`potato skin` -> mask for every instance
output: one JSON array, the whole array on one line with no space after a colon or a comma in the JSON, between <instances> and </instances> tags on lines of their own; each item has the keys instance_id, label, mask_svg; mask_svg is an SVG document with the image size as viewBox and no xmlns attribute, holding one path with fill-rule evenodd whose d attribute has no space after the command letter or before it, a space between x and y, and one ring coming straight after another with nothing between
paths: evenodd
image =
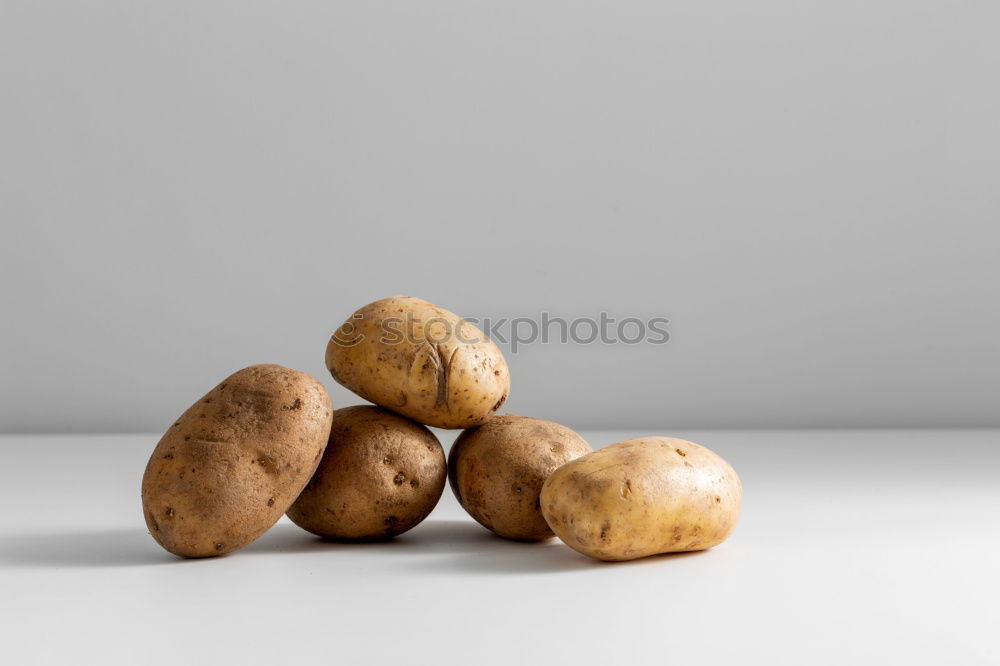
<instances>
[{"instance_id":1,"label":"potato skin","mask_svg":"<svg viewBox=\"0 0 1000 666\"><path fill-rule=\"evenodd\" d=\"M437 438L424 426L390 411L375 406L352 406L335 411L328 445L319 466L305 489L287 512L290 519L304 529L325 538L357 540L382 539L399 535L415 526L428 516L439 501L445 484L446 468L444 452Z\"/></svg>"},{"instance_id":2,"label":"potato skin","mask_svg":"<svg viewBox=\"0 0 1000 666\"><path fill-rule=\"evenodd\" d=\"M551 474L541 490L541 508L547 522L563 542L585 555L607 561L630 560L656 554L707 549L724 541L736 526L741 506L742 492L740 480L731 466L714 452L686 440L664 437L645 437L615 444L568 463Z\"/></svg>"},{"instance_id":3,"label":"potato skin","mask_svg":"<svg viewBox=\"0 0 1000 666\"><path fill-rule=\"evenodd\" d=\"M561 465L593 451L590 445L573 430L554 422L522 416L498 415L482 426L466 430L457 438L450 452L448 462L450 485L458 501L476 521L502 537L519 540L542 540L554 536L539 508L539 493L546 478Z\"/></svg>"},{"instance_id":4,"label":"potato skin","mask_svg":"<svg viewBox=\"0 0 1000 666\"><path fill-rule=\"evenodd\" d=\"M258 538L278 520L306 485L321 457L327 440L333 411L330 398L322 384L310 375L277 365L253 365L232 374L183 413L161 438L146 467L141 492L144 516L152 537L168 551L183 557L205 557L223 554L242 548Z\"/></svg>"},{"instance_id":5,"label":"potato skin","mask_svg":"<svg viewBox=\"0 0 1000 666\"><path fill-rule=\"evenodd\" d=\"M336 381L365 399L426 425L450 429L470 427L484 423L503 405L509 395L510 379L507 365L499 348L478 329L454 314L419 298L399 296L376 301L359 309L332 336L326 350L326 365Z\"/></svg>"}]
</instances>

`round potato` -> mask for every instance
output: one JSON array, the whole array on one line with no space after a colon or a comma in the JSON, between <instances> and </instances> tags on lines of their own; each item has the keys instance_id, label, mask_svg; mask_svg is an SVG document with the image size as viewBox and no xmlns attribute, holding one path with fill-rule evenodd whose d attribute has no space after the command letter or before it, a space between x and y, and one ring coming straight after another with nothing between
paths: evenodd
<instances>
[{"instance_id":1,"label":"round potato","mask_svg":"<svg viewBox=\"0 0 1000 666\"><path fill-rule=\"evenodd\" d=\"M710 450L685 440L665 437L647 437L618 443L572 461L550 474L541 491L541 509L547 522L562 541L583 554L602 560L629 560L661 553L708 549L724 541L736 526L740 510L742 493L740 480L730 465Z\"/></svg>"},{"instance_id":2,"label":"round potato","mask_svg":"<svg viewBox=\"0 0 1000 666\"><path fill-rule=\"evenodd\" d=\"M380 300L365 306L353 314L331 338L326 351L326 364L335 380L365 399L424 424L442 428L466 428L485 423L503 404L509 395L510 381L507 365L498 347L477 328L456 315L418 298L401 296Z\"/></svg>"},{"instance_id":3,"label":"round potato","mask_svg":"<svg viewBox=\"0 0 1000 666\"><path fill-rule=\"evenodd\" d=\"M290 519L304 529L325 538L357 540L380 539L399 535L417 525L429 515L439 500L445 484L446 468L444 452L437 438L425 427L411 420L381 408L370 406L354 406L335 411L328 445L319 466L306 488L287 512Z\"/></svg>"},{"instance_id":4,"label":"round potato","mask_svg":"<svg viewBox=\"0 0 1000 666\"><path fill-rule=\"evenodd\" d=\"M475 520L502 537L520 540L541 540L554 536L539 508L539 493L546 478L561 465L593 451L588 443L573 430L554 422L521 416L499 415L481 426L464 431L456 440L450 452L448 462L450 485L458 501Z\"/></svg>"},{"instance_id":5,"label":"round potato","mask_svg":"<svg viewBox=\"0 0 1000 666\"><path fill-rule=\"evenodd\" d=\"M145 520L154 539L169 552L185 557L202 557L218 555L240 549L258 538L280 518L305 486L321 458L328 437L333 411L328 393L319 381L307 374L276 365L254 365L234 373L185 411L159 441L146 467L141 492Z\"/></svg>"}]
</instances>

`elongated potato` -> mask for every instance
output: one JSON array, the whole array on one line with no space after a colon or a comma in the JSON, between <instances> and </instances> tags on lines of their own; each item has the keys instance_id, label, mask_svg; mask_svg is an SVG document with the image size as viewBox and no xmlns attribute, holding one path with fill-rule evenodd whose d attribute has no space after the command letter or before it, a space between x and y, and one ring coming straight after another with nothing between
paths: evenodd
<instances>
[{"instance_id":1,"label":"elongated potato","mask_svg":"<svg viewBox=\"0 0 1000 666\"><path fill-rule=\"evenodd\" d=\"M453 444L448 458L450 483L455 496L466 511L478 522L500 536L518 540L542 540L554 536L539 508L539 493L546 478L562 464L593 451L588 443L573 430L554 422L527 417L506 414L493 417L486 424L464 431Z\"/></svg>"},{"instance_id":2,"label":"elongated potato","mask_svg":"<svg viewBox=\"0 0 1000 666\"><path fill-rule=\"evenodd\" d=\"M328 445L319 466L306 488L287 512L290 519L305 530L326 538L352 540L384 539L401 534L414 527L430 514L440 499L445 484L446 470L444 451L434 434L424 426L390 411L375 406L352 406L335 411Z\"/></svg>"},{"instance_id":3,"label":"elongated potato","mask_svg":"<svg viewBox=\"0 0 1000 666\"><path fill-rule=\"evenodd\" d=\"M332 336L326 351L326 364L335 380L365 399L426 425L444 428L466 428L485 423L503 404L509 395L510 381L507 365L498 347L477 328L457 315L418 298L400 296L380 300L360 308Z\"/></svg>"},{"instance_id":4,"label":"elongated potato","mask_svg":"<svg viewBox=\"0 0 1000 666\"><path fill-rule=\"evenodd\" d=\"M742 492L740 480L730 465L712 451L686 440L664 437L647 437L618 443L567 463L549 476L541 490L541 510L548 524L562 541L583 554L602 560L629 560L661 553L708 549L724 541L735 527L740 511Z\"/></svg>"},{"instance_id":5,"label":"elongated potato","mask_svg":"<svg viewBox=\"0 0 1000 666\"><path fill-rule=\"evenodd\" d=\"M257 365L235 372L188 409L162 437L149 460L142 482L142 504L147 525L154 539L169 552L185 557L203 557L223 554L242 548L258 538L281 517L305 486L321 458L330 431L332 404L324 387L312 376L277 365Z\"/></svg>"}]
</instances>

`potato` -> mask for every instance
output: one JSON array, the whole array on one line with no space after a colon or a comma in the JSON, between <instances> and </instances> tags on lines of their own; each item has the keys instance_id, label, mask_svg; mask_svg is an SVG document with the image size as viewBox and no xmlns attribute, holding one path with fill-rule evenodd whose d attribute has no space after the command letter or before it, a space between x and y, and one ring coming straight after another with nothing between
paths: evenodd
<instances>
[{"instance_id":1,"label":"potato","mask_svg":"<svg viewBox=\"0 0 1000 666\"><path fill-rule=\"evenodd\" d=\"M730 465L710 450L685 440L665 437L647 437L618 443L567 463L548 477L541 491L541 509L547 522L560 539L580 553L602 560L629 560L662 553L708 549L724 541L734 529L740 512L742 492L740 480Z\"/></svg>"},{"instance_id":2,"label":"potato","mask_svg":"<svg viewBox=\"0 0 1000 666\"><path fill-rule=\"evenodd\" d=\"M331 338L326 351L326 365L336 381L367 400L427 425L443 428L466 428L484 423L501 407L508 397L510 384L508 368L499 348L478 329L454 314L417 298L401 296L379 300L363 307L344 323Z\"/></svg>"},{"instance_id":3,"label":"potato","mask_svg":"<svg viewBox=\"0 0 1000 666\"><path fill-rule=\"evenodd\" d=\"M288 511L289 518L300 527L325 538L362 540L394 537L414 527L430 514L440 498L445 484L446 468L444 452L436 437L425 427L397 414L372 406L354 406L335 411L328 445L319 466L306 488Z\"/></svg>"},{"instance_id":4,"label":"potato","mask_svg":"<svg viewBox=\"0 0 1000 666\"><path fill-rule=\"evenodd\" d=\"M185 411L159 441L146 467L141 492L145 520L154 539L169 552L186 557L214 556L240 549L258 538L280 518L305 486L321 458L329 433L333 410L329 396L318 380L304 373L276 365L254 365L234 373Z\"/></svg>"},{"instance_id":5,"label":"potato","mask_svg":"<svg viewBox=\"0 0 1000 666\"><path fill-rule=\"evenodd\" d=\"M449 478L451 487L458 501L475 520L502 537L521 540L541 540L554 536L539 508L539 493L546 478L561 465L593 451L588 443L571 429L554 422L521 416L499 415L481 426L464 431L456 440L449 455Z\"/></svg>"}]
</instances>

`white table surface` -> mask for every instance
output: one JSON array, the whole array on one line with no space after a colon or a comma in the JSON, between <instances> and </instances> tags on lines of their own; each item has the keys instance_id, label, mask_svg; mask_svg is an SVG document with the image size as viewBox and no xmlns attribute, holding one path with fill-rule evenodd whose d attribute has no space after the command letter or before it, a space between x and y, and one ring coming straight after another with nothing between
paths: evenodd
<instances>
[{"instance_id":1,"label":"white table surface","mask_svg":"<svg viewBox=\"0 0 1000 666\"><path fill-rule=\"evenodd\" d=\"M541 544L512 543L492 536L462 512L448 490L429 520L389 543L352 545L324 543L284 520L244 551L209 560L180 560L159 549L145 530L139 502L140 474L159 435L0 437L0 663L52 663L153 664L531 664L552 661L612 664L711 664L755 662L798 664L963 664L1000 662L1000 431L920 431L715 431L650 433L584 432L595 447L640 434L672 434L705 444L727 458L741 474L746 494L741 523L729 541L710 551L619 563L592 562L554 540ZM441 433L446 449L455 433Z\"/></svg>"}]
</instances>

